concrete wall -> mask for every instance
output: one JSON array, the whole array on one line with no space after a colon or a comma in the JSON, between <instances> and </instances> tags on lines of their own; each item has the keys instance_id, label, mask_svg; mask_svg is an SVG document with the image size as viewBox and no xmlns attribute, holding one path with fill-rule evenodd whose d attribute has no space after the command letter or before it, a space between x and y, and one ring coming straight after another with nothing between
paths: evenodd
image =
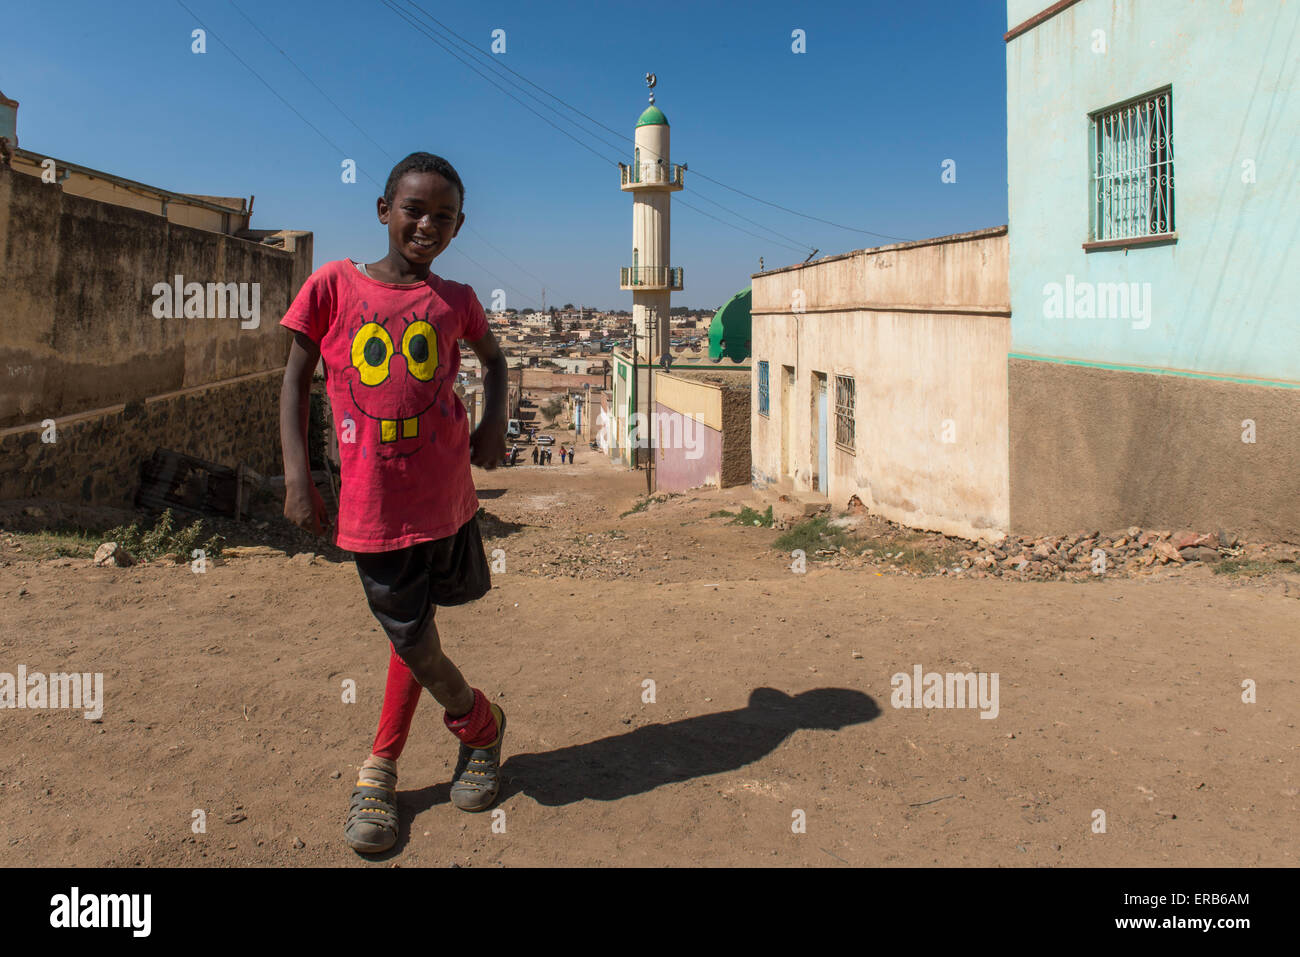
<instances>
[{"instance_id":1,"label":"concrete wall","mask_svg":"<svg viewBox=\"0 0 1300 957\"><path fill-rule=\"evenodd\" d=\"M222 198L233 207L227 211L219 211L199 202L187 202L182 195L171 193L155 193L148 189L132 188L114 178L95 176L78 168L70 168L55 160L55 171L60 180L59 185L65 194L86 197L98 201L153 213L175 224L230 234L236 232L246 224L248 214L240 207L242 201ZM14 170L36 177L47 175L47 168L41 165L44 158L25 153L13 155L11 165ZM218 198L197 198L215 202Z\"/></svg>"},{"instance_id":2,"label":"concrete wall","mask_svg":"<svg viewBox=\"0 0 1300 957\"><path fill-rule=\"evenodd\" d=\"M722 480L723 432L692 420L671 406L656 402L655 408L665 433L676 436L687 435L693 448L688 450L684 444L669 448L659 444L655 450L656 467L655 478L656 491L683 491L704 486L719 486Z\"/></svg>"},{"instance_id":3,"label":"concrete wall","mask_svg":"<svg viewBox=\"0 0 1300 957\"><path fill-rule=\"evenodd\" d=\"M1221 381L1122 372L1075 365L1012 360L1010 364L1012 525L1018 532L1037 534L1082 528L1112 529L1137 524L1145 528L1222 530L1256 541L1300 541L1300 389L1271 388Z\"/></svg>"},{"instance_id":4,"label":"concrete wall","mask_svg":"<svg viewBox=\"0 0 1300 957\"><path fill-rule=\"evenodd\" d=\"M554 389L559 390L589 385L593 388L602 388L605 382L605 376L555 372L549 370L529 369L525 368L522 373L523 377L523 388L528 389Z\"/></svg>"},{"instance_id":5,"label":"concrete wall","mask_svg":"<svg viewBox=\"0 0 1300 957\"><path fill-rule=\"evenodd\" d=\"M1011 448L1012 525L1018 531L1089 525L1231 526L1300 541L1300 501L1295 480L1300 441L1294 425L1300 386L1300 336L1295 305L1300 299L1300 258L1293 211L1300 200L1294 165L1300 136L1300 87L1294 43L1300 32L1300 4L1292 0L1235 0L1221 3L1082 0L1007 42L1011 332L1010 391L1014 441ZM1176 244L1084 252L1090 225L1090 113L1167 85L1172 90ZM1150 293L1145 316L1061 319L1048 307L1049 283L1079 287L1126 282ZM1045 2L1009 0L1008 21L1015 26L1049 5ZM1257 442L1242 443L1245 419L1256 423ZM1106 51L1094 52L1096 30L1105 31Z\"/></svg>"},{"instance_id":6,"label":"concrete wall","mask_svg":"<svg viewBox=\"0 0 1300 957\"><path fill-rule=\"evenodd\" d=\"M4 319L4 337L0 347L0 427L62 416L284 366L289 342L277 322L311 269L311 234L297 235L292 252L207 231L171 224L156 215L64 193L59 186L19 173L0 163L0 312ZM186 282L259 282L259 327L243 330L239 319L157 319L153 313L153 284L171 281L179 272Z\"/></svg>"},{"instance_id":7,"label":"concrete wall","mask_svg":"<svg viewBox=\"0 0 1300 957\"><path fill-rule=\"evenodd\" d=\"M1300 338L1294 308L1300 297L1300 249L1296 242L1294 213L1300 205L1294 158L1300 151L1300 121L1300 91L1296 63L1300 3L1263 0L1206 3L1193 0L1082 0L1006 44L1009 208L1012 237L1010 272L1013 352L1031 357L1060 357L1300 382ZM1171 86L1177 244L1086 253L1081 246L1090 236L1090 113L1167 85ZM1148 321L1050 318L1044 287L1069 277L1076 283L1149 283L1151 310ZM1106 53L1092 52L1094 30L1105 31ZM1025 3L1011 0L1008 19L1024 14ZM1254 163L1254 182L1243 182L1246 161Z\"/></svg>"},{"instance_id":8,"label":"concrete wall","mask_svg":"<svg viewBox=\"0 0 1300 957\"><path fill-rule=\"evenodd\" d=\"M312 268L311 233L282 232L283 249L168 222L155 214L69 194L0 163L0 311L4 326L0 364L0 498L40 497L122 505L132 502L141 464L159 445L232 467L242 462L264 473L279 473L278 398L290 338L277 323ZM258 326L243 330L240 319L158 318L153 314L153 284L170 281L179 272L186 282L255 282L260 285ZM53 443L50 432L41 423L54 420Z\"/></svg>"},{"instance_id":9,"label":"concrete wall","mask_svg":"<svg viewBox=\"0 0 1300 957\"><path fill-rule=\"evenodd\" d=\"M751 416L752 479L755 485L787 485L803 493L812 493L815 373L825 374L828 387L828 499L842 507L856 494L876 513L904 524L972 537L1005 529L1009 525L1007 355L1010 342L1006 227L956 236L860 251L753 276L753 406ZM856 387L855 443L851 452L834 445L835 375L853 376ZM758 363L769 362L770 408L766 416L758 411ZM785 395L782 384L785 365L795 371L794 387Z\"/></svg>"}]
</instances>

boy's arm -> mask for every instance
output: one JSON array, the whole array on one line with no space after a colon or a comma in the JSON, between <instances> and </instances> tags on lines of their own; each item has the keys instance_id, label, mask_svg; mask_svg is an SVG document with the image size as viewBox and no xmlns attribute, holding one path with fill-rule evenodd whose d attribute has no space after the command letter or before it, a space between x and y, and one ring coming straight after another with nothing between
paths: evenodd
<instances>
[{"instance_id":1,"label":"boy's arm","mask_svg":"<svg viewBox=\"0 0 1300 957\"><path fill-rule=\"evenodd\" d=\"M311 478L308 449L308 424L311 381L320 356L318 345L302 332L296 332L286 367L280 402L280 428L284 466L286 496L284 514L293 523L320 536L329 523L328 511Z\"/></svg>"},{"instance_id":2,"label":"boy's arm","mask_svg":"<svg viewBox=\"0 0 1300 957\"><path fill-rule=\"evenodd\" d=\"M470 343L484 371L483 385L485 397L485 410L482 420L470 438L471 464L490 470L496 468L505 456L505 428L507 423L508 377L508 363L490 329L484 336Z\"/></svg>"}]
</instances>

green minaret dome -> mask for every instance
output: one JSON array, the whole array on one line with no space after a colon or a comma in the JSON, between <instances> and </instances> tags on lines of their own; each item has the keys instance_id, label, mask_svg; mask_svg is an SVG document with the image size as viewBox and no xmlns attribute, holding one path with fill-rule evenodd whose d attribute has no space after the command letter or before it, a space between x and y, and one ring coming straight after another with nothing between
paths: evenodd
<instances>
[{"instance_id":1,"label":"green minaret dome","mask_svg":"<svg viewBox=\"0 0 1300 957\"><path fill-rule=\"evenodd\" d=\"M636 125L638 127L652 125L669 125L666 116L656 106L651 105L642 113Z\"/></svg>"}]
</instances>

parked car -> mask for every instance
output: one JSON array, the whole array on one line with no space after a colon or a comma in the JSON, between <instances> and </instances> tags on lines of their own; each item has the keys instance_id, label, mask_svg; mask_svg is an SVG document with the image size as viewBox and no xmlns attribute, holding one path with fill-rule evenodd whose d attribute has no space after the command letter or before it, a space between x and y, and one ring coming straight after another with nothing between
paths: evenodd
<instances>
[{"instance_id":1,"label":"parked car","mask_svg":"<svg viewBox=\"0 0 1300 957\"><path fill-rule=\"evenodd\" d=\"M540 446L554 446L555 440L553 436L546 434L536 436L536 444Z\"/></svg>"}]
</instances>

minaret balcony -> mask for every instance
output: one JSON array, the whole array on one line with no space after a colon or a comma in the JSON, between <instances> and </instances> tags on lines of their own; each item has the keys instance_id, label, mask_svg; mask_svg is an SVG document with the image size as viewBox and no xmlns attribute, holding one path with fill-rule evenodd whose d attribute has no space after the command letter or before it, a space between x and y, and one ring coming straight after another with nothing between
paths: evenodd
<instances>
[{"instance_id":1,"label":"minaret balcony","mask_svg":"<svg viewBox=\"0 0 1300 957\"><path fill-rule=\"evenodd\" d=\"M620 267L620 288L624 290L675 290L679 291L683 289L684 272L682 267L658 266L641 266L637 267Z\"/></svg>"},{"instance_id":2,"label":"minaret balcony","mask_svg":"<svg viewBox=\"0 0 1300 957\"><path fill-rule=\"evenodd\" d=\"M684 188L684 177L685 167L678 164L665 164L661 161L628 165L620 163L621 189L626 191L647 190L660 190L677 191Z\"/></svg>"}]
</instances>

